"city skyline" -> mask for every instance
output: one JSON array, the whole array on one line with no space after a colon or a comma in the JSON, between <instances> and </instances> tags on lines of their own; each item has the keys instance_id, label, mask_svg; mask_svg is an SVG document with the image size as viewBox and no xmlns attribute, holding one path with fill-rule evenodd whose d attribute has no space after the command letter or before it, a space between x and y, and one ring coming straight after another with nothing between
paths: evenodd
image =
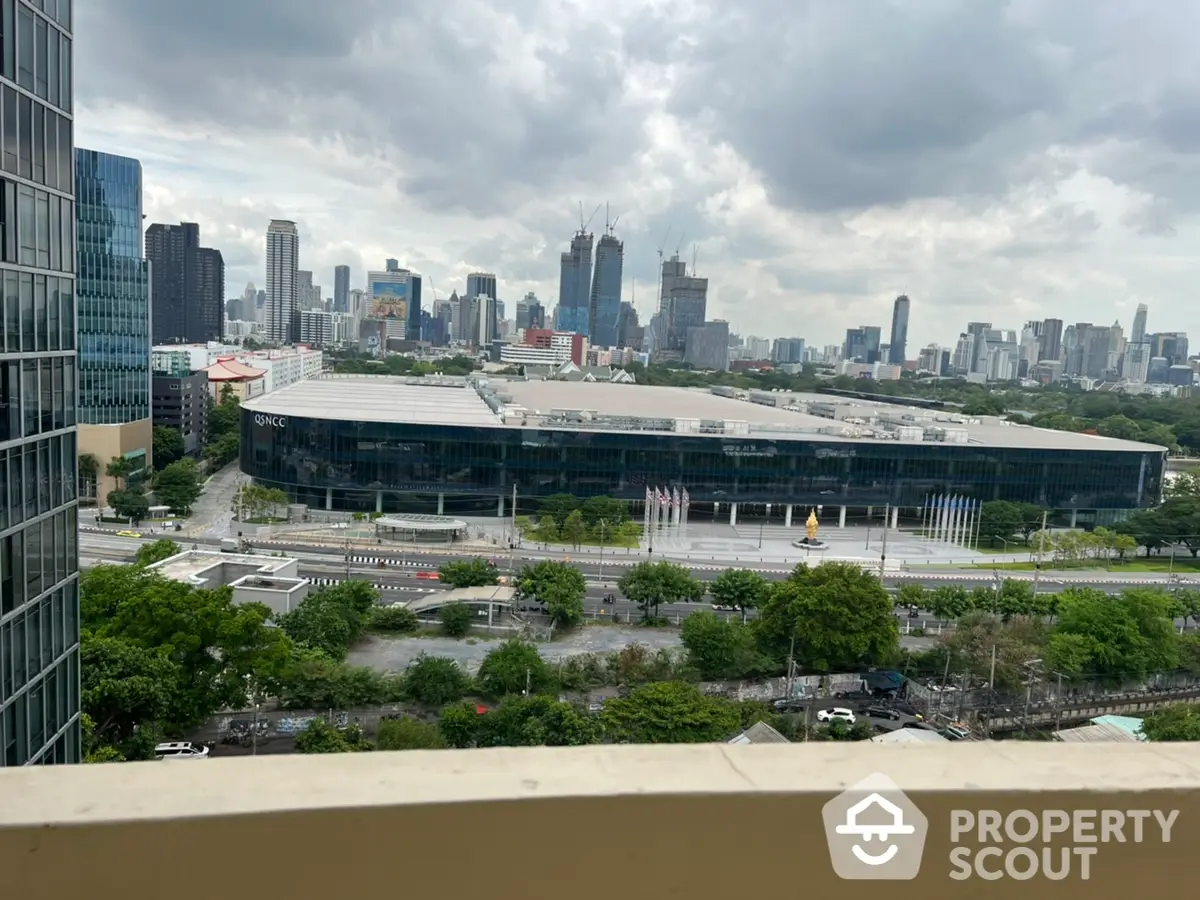
<instances>
[{"instance_id":1,"label":"city skyline","mask_svg":"<svg viewBox=\"0 0 1200 900\"><path fill-rule=\"evenodd\" d=\"M1145 5L1118 22L1106 4L1088 5L1072 20L1055 9L945 4L927 11L831 5L788 23L753 7L714 2L702 9L573 8L569 16L533 0L516 7L478 9L449 1L438 15L369 16L355 8L301 2L248 11L232 41L223 23L181 10L148 16L133 2L79 8L79 67L97 75L80 83L79 142L144 161L148 221L195 221L226 258L228 285L263 282L262 228L272 218L294 219L303 235L304 265L329 286L334 265L349 264L358 275L391 255L447 293L474 270L495 271L510 302L532 290L548 304L558 298L558 258L578 221L578 206L608 201L621 218L625 285L637 280L639 315L647 320L660 245L671 228L667 251L697 245L699 274L711 278L710 312L744 333L806 333L810 342L829 343L860 322L886 323L898 292L915 300L908 347L951 340L936 324L986 319L995 307L1010 309L1013 324L1050 315L1069 321L1130 321L1138 303L1179 310L1174 329L1200 332L1200 313L1190 310L1190 249L1200 237L1193 199L1197 156L1187 141L1178 97L1190 96L1181 41L1187 23ZM384 48L413 40L431 48L414 69ZM165 57L179 64L148 83L143 75ZM459 48L478 39L486 53L459 55ZM386 85L409 84L400 107ZM1037 44L1065 47L1062 54L1037 54ZM1105 33L1139 37L1103 45ZM749 42L762 52L730 56ZM583 57L602 62L575 73Z\"/></svg>"}]
</instances>

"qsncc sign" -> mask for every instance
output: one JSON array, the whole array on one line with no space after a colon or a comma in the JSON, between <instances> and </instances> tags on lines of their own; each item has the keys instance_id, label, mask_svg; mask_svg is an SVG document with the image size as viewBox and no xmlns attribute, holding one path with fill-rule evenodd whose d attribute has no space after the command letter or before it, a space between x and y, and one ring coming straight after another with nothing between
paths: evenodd
<instances>
[{"instance_id":1,"label":"qsncc sign","mask_svg":"<svg viewBox=\"0 0 1200 900\"><path fill-rule=\"evenodd\" d=\"M254 420L256 425L280 428L286 427L287 417L264 414L255 414Z\"/></svg>"}]
</instances>

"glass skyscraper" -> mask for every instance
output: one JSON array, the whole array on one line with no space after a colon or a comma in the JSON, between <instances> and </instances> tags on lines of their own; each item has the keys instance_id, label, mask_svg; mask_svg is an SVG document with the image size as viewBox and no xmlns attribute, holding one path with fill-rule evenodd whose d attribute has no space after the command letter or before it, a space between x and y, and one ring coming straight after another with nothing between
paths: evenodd
<instances>
[{"instance_id":1,"label":"glass skyscraper","mask_svg":"<svg viewBox=\"0 0 1200 900\"><path fill-rule=\"evenodd\" d=\"M618 346L618 321L620 312L623 269L623 243L610 233L602 236L596 246L594 271L589 302L589 326L587 331L590 345L609 349Z\"/></svg>"},{"instance_id":2,"label":"glass skyscraper","mask_svg":"<svg viewBox=\"0 0 1200 900\"><path fill-rule=\"evenodd\" d=\"M0 279L3 301L3 342L0 351L0 685L0 765L76 762L80 760L76 406L74 154L73 150L71 0L0 0L0 211Z\"/></svg>"},{"instance_id":3,"label":"glass skyscraper","mask_svg":"<svg viewBox=\"0 0 1200 900\"><path fill-rule=\"evenodd\" d=\"M118 425L151 418L150 305L148 265L142 256L142 167L138 160L80 148L75 151L76 178L78 350L79 358L79 422L91 425Z\"/></svg>"}]
</instances>

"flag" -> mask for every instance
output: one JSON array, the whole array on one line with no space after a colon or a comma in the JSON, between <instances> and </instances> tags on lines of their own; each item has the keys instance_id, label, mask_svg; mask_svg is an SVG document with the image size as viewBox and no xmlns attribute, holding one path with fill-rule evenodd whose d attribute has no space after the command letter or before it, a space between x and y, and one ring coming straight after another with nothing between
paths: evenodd
<instances>
[{"instance_id":1,"label":"flag","mask_svg":"<svg viewBox=\"0 0 1200 900\"><path fill-rule=\"evenodd\" d=\"M673 503L676 508L682 507L681 501L680 492L678 488L676 487L673 492Z\"/></svg>"},{"instance_id":2,"label":"flag","mask_svg":"<svg viewBox=\"0 0 1200 900\"><path fill-rule=\"evenodd\" d=\"M645 492L645 502L649 505L652 501L652 496L650 487L647 484Z\"/></svg>"},{"instance_id":3,"label":"flag","mask_svg":"<svg viewBox=\"0 0 1200 900\"><path fill-rule=\"evenodd\" d=\"M690 505L690 500L688 492L685 487L682 491L681 501L682 499L682 505L686 507Z\"/></svg>"}]
</instances>

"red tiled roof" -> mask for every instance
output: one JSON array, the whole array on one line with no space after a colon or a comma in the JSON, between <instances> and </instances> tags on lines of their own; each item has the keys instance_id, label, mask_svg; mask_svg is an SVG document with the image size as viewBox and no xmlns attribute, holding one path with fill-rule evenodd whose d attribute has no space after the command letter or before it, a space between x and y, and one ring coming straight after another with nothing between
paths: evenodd
<instances>
[{"instance_id":1,"label":"red tiled roof","mask_svg":"<svg viewBox=\"0 0 1200 900\"><path fill-rule=\"evenodd\" d=\"M206 373L210 381L223 381L254 380L265 376L265 371L249 367L234 359L219 359L218 361L202 370Z\"/></svg>"}]
</instances>

